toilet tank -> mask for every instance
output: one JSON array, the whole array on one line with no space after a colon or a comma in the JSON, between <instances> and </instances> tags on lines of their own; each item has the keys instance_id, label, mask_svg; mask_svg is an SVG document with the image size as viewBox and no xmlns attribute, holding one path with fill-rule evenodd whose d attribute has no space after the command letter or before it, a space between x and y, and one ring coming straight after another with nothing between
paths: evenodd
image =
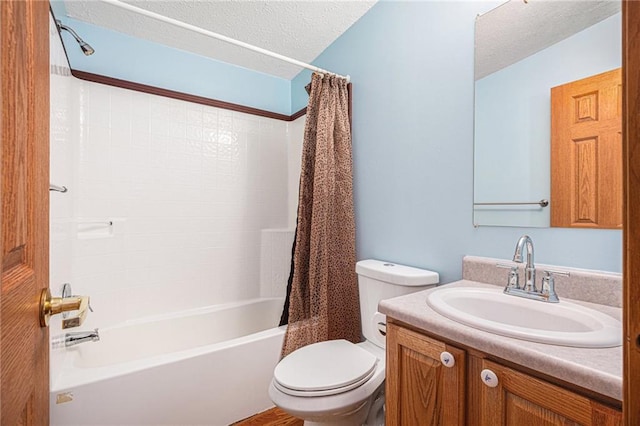
<instances>
[{"instance_id":1,"label":"toilet tank","mask_svg":"<svg viewBox=\"0 0 640 426\"><path fill-rule=\"evenodd\" d=\"M369 259L357 262L356 269L358 276L360 308L363 334L365 339L383 348L385 347L385 338L381 331L380 323L386 323L386 317L377 311L379 301L423 290L436 285L439 281L438 273L431 271L378 260Z\"/></svg>"}]
</instances>

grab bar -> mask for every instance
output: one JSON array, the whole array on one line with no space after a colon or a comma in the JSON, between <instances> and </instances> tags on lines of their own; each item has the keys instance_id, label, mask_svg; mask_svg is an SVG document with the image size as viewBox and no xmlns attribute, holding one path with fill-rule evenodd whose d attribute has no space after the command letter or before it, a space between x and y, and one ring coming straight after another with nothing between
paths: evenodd
<instances>
[{"instance_id":1,"label":"grab bar","mask_svg":"<svg viewBox=\"0 0 640 426\"><path fill-rule=\"evenodd\" d=\"M479 205L483 206L500 205L538 205L541 207L546 207L549 205L549 201L546 199L541 199L540 201L536 202L510 202L500 203L496 202L488 203L474 203L474 206Z\"/></svg>"},{"instance_id":2,"label":"grab bar","mask_svg":"<svg viewBox=\"0 0 640 426\"><path fill-rule=\"evenodd\" d=\"M64 186L57 186L59 185L50 184L49 192L50 191L54 191L64 193L68 191L68 189Z\"/></svg>"}]
</instances>

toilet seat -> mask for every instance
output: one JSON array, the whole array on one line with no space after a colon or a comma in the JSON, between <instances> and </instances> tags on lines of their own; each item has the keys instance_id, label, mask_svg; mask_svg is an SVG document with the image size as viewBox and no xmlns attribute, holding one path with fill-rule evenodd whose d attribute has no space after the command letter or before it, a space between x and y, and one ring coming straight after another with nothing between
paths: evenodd
<instances>
[{"instance_id":1,"label":"toilet seat","mask_svg":"<svg viewBox=\"0 0 640 426\"><path fill-rule=\"evenodd\" d=\"M376 369L378 358L371 353L352 343L345 340L332 340L306 346L295 351L283 359L276 367L274 371L274 386L284 393L294 396L316 397L333 395L351 390L360 386L372 377Z\"/></svg>"}]
</instances>

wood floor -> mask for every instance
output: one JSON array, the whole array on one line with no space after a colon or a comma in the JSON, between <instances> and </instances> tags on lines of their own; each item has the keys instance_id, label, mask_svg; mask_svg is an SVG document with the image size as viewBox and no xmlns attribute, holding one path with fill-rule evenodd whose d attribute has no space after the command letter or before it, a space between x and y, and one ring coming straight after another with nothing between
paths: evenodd
<instances>
[{"instance_id":1,"label":"wood floor","mask_svg":"<svg viewBox=\"0 0 640 426\"><path fill-rule=\"evenodd\" d=\"M276 407L235 423L232 426L303 426L303 420L295 418Z\"/></svg>"}]
</instances>

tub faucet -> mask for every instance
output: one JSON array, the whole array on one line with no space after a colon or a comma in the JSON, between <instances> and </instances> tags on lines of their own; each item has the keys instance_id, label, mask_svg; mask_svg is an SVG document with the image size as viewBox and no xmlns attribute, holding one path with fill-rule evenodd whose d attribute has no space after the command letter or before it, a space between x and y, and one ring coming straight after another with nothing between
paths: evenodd
<instances>
[{"instance_id":1,"label":"tub faucet","mask_svg":"<svg viewBox=\"0 0 640 426\"><path fill-rule=\"evenodd\" d=\"M65 334L65 347L68 347L80 344L89 341L99 341L100 339L99 335L98 328L97 328L92 331L86 332L70 332Z\"/></svg>"},{"instance_id":2,"label":"tub faucet","mask_svg":"<svg viewBox=\"0 0 640 426\"><path fill-rule=\"evenodd\" d=\"M526 246L527 253L525 271L525 279L524 290L530 292L537 292L535 280L534 251L532 239L527 235L523 235L517 242L513 258L513 261L519 263L523 263L523 251Z\"/></svg>"}]
</instances>

